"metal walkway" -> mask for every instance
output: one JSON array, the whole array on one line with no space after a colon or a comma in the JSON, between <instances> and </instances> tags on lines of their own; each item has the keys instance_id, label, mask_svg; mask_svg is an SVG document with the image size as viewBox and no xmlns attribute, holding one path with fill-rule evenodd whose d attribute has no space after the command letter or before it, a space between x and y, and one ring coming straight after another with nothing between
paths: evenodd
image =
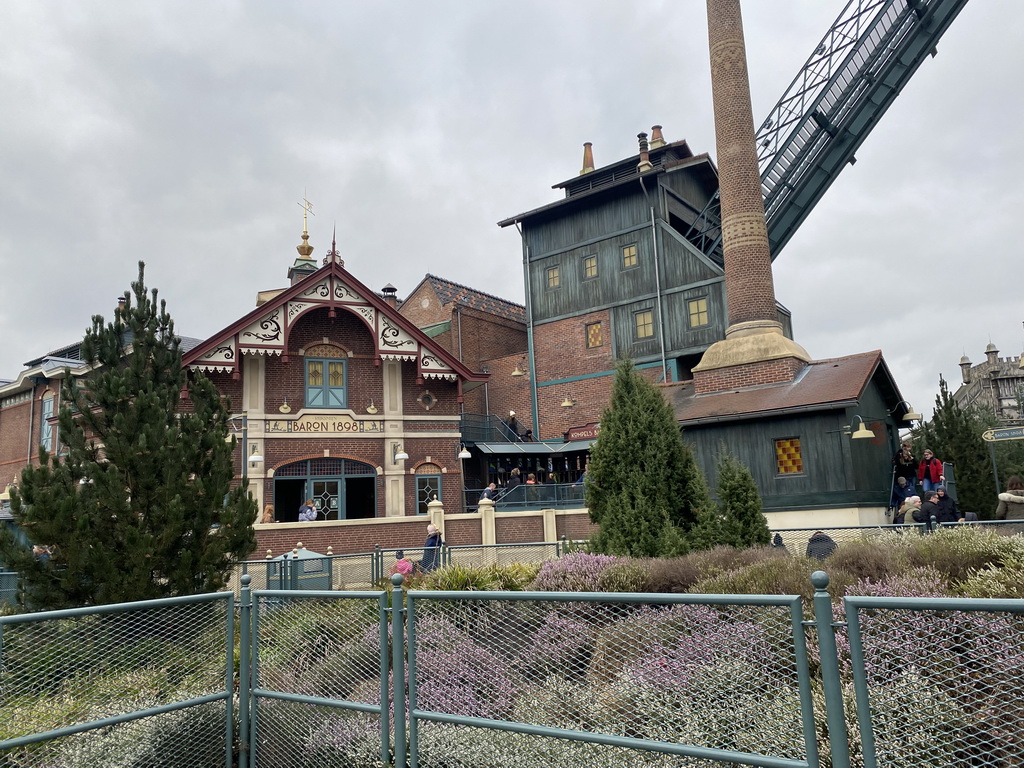
<instances>
[{"instance_id":1,"label":"metal walkway","mask_svg":"<svg viewBox=\"0 0 1024 768\"><path fill-rule=\"evenodd\" d=\"M786 91L761 125L756 135L771 255L774 260L847 163L856 163L855 152L928 55L935 55L937 42L966 4L967 0L850 0ZM722 265L720 205L717 193L685 236L706 255Z\"/></svg>"}]
</instances>

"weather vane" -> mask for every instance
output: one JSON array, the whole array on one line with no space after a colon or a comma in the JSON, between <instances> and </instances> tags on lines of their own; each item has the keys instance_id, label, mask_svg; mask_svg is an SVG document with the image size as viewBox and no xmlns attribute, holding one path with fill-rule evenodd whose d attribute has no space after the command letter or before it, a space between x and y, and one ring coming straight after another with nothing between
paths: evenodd
<instances>
[{"instance_id":1,"label":"weather vane","mask_svg":"<svg viewBox=\"0 0 1024 768\"><path fill-rule=\"evenodd\" d=\"M303 217L303 231L308 234L307 219L307 215L315 215L312 204L306 197L305 189L302 201L298 203L303 209L304 212Z\"/></svg>"}]
</instances>

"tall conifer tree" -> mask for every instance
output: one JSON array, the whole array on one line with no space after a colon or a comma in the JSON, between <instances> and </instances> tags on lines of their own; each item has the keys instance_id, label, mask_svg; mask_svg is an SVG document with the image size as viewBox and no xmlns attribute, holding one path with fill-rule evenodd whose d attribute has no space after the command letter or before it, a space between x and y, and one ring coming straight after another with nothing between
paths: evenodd
<instances>
[{"instance_id":1,"label":"tall conifer tree","mask_svg":"<svg viewBox=\"0 0 1024 768\"><path fill-rule=\"evenodd\" d=\"M699 510L710 504L705 480L689 446L684 443L672 410L655 387L640 376L630 360L618 364L609 408L602 414L600 434L592 449L586 484L586 500L591 519L602 527L590 544L596 551L614 554L648 556L677 554L684 549L683 535L695 522Z\"/></svg>"},{"instance_id":2,"label":"tall conifer tree","mask_svg":"<svg viewBox=\"0 0 1024 768\"><path fill-rule=\"evenodd\" d=\"M60 455L41 454L39 466L26 468L11 503L15 521L31 542L51 549L49 558L35 557L8 534L0 543L0 559L24 574L25 599L34 608L55 608L110 603L213 591L223 587L232 562L253 550L256 503L244 487L233 485L233 438L229 438L229 413L210 380L200 375L189 381L183 368L180 343L165 305L144 283L144 266L140 261L138 278L109 323L96 315L82 343L82 360L94 368L84 379L75 380L65 371L58 419Z\"/></svg>"}]
</instances>

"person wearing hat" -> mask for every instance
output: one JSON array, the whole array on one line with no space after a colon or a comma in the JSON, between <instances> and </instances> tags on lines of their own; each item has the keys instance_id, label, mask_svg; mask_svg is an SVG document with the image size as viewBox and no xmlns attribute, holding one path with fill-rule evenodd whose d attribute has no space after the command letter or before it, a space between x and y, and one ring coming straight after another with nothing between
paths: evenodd
<instances>
[{"instance_id":1,"label":"person wearing hat","mask_svg":"<svg viewBox=\"0 0 1024 768\"><path fill-rule=\"evenodd\" d=\"M515 411L511 410L509 412L509 418L507 423L509 428L514 435L516 440L520 439L519 425L517 420Z\"/></svg>"}]
</instances>

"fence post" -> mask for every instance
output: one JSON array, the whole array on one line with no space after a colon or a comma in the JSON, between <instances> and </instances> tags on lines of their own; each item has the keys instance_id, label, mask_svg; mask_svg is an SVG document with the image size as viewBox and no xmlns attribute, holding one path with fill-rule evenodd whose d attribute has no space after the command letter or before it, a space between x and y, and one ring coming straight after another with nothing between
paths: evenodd
<instances>
[{"instance_id":1,"label":"fence post","mask_svg":"<svg viewBox=\"0 0 1024 768\"><path fill-rule=\"evenodd\" d=\"M831 755L831 765L835 768L850 768L851 762L840 675L831 597L827 591L830 579L824 571L815 571L811 576L811 581L815 589L813 603L818 640Z\"/></svg>"},{"instance_id":2,"label":"fence post","mask_svg":"<svg viewBox=\"0 0 1024 768\"><path fill-rule=\"evenodd\" d=\"M251 645L251 575L245 574L241 578L240 621L239 676L239 723L238 768L248 768L250 744L249 724L251 701L250 683Z\"/></svg>"},{"instance_id":3,"label":"fence post","mask_svg":"<svg viewBox=\"0 0 1024 768\"><path fill-rule=\"evenodd\" d=\"M379 562L382 558L381 548L379 544L375 544L371 559L371 584L376 584L378 580L382 577L381 568Z\"/></svg>"},{"instance_id":4,"label":"fence post","mask_svg":"<svg viewBox=\"0 0 1024 768\"><path fill-rule=\"evenodd\" d=\"M931 515L929 523L929 533L935 533L938 529L938 523L936 515Z\"/></svg>"},{"instance_id":5,"label":"fence post","mask_svg":"<svg viewBox=\"0 0 1024 768\"><path fill-rule=\"evenodd\" d=\"M559 558L566 553L567 549L567 538L566 534L562 534L560 541L560 548L556 547L556 554Z\"/></svg>"},{"instance_id":6,"label":"fence post","mask_svg":"<svg viewBox=\"0 0 1024 768\"><path fill-rule=\"evenodd\" d=\"M394 764L395 768L405 768L407 759L406 728L405 650L404 645L404 597L402 588L403 578L401 574L396 574L390 578L393 583L391 608L392 654L392 670L394 705Z\"/></svg>"}]
</instances>

